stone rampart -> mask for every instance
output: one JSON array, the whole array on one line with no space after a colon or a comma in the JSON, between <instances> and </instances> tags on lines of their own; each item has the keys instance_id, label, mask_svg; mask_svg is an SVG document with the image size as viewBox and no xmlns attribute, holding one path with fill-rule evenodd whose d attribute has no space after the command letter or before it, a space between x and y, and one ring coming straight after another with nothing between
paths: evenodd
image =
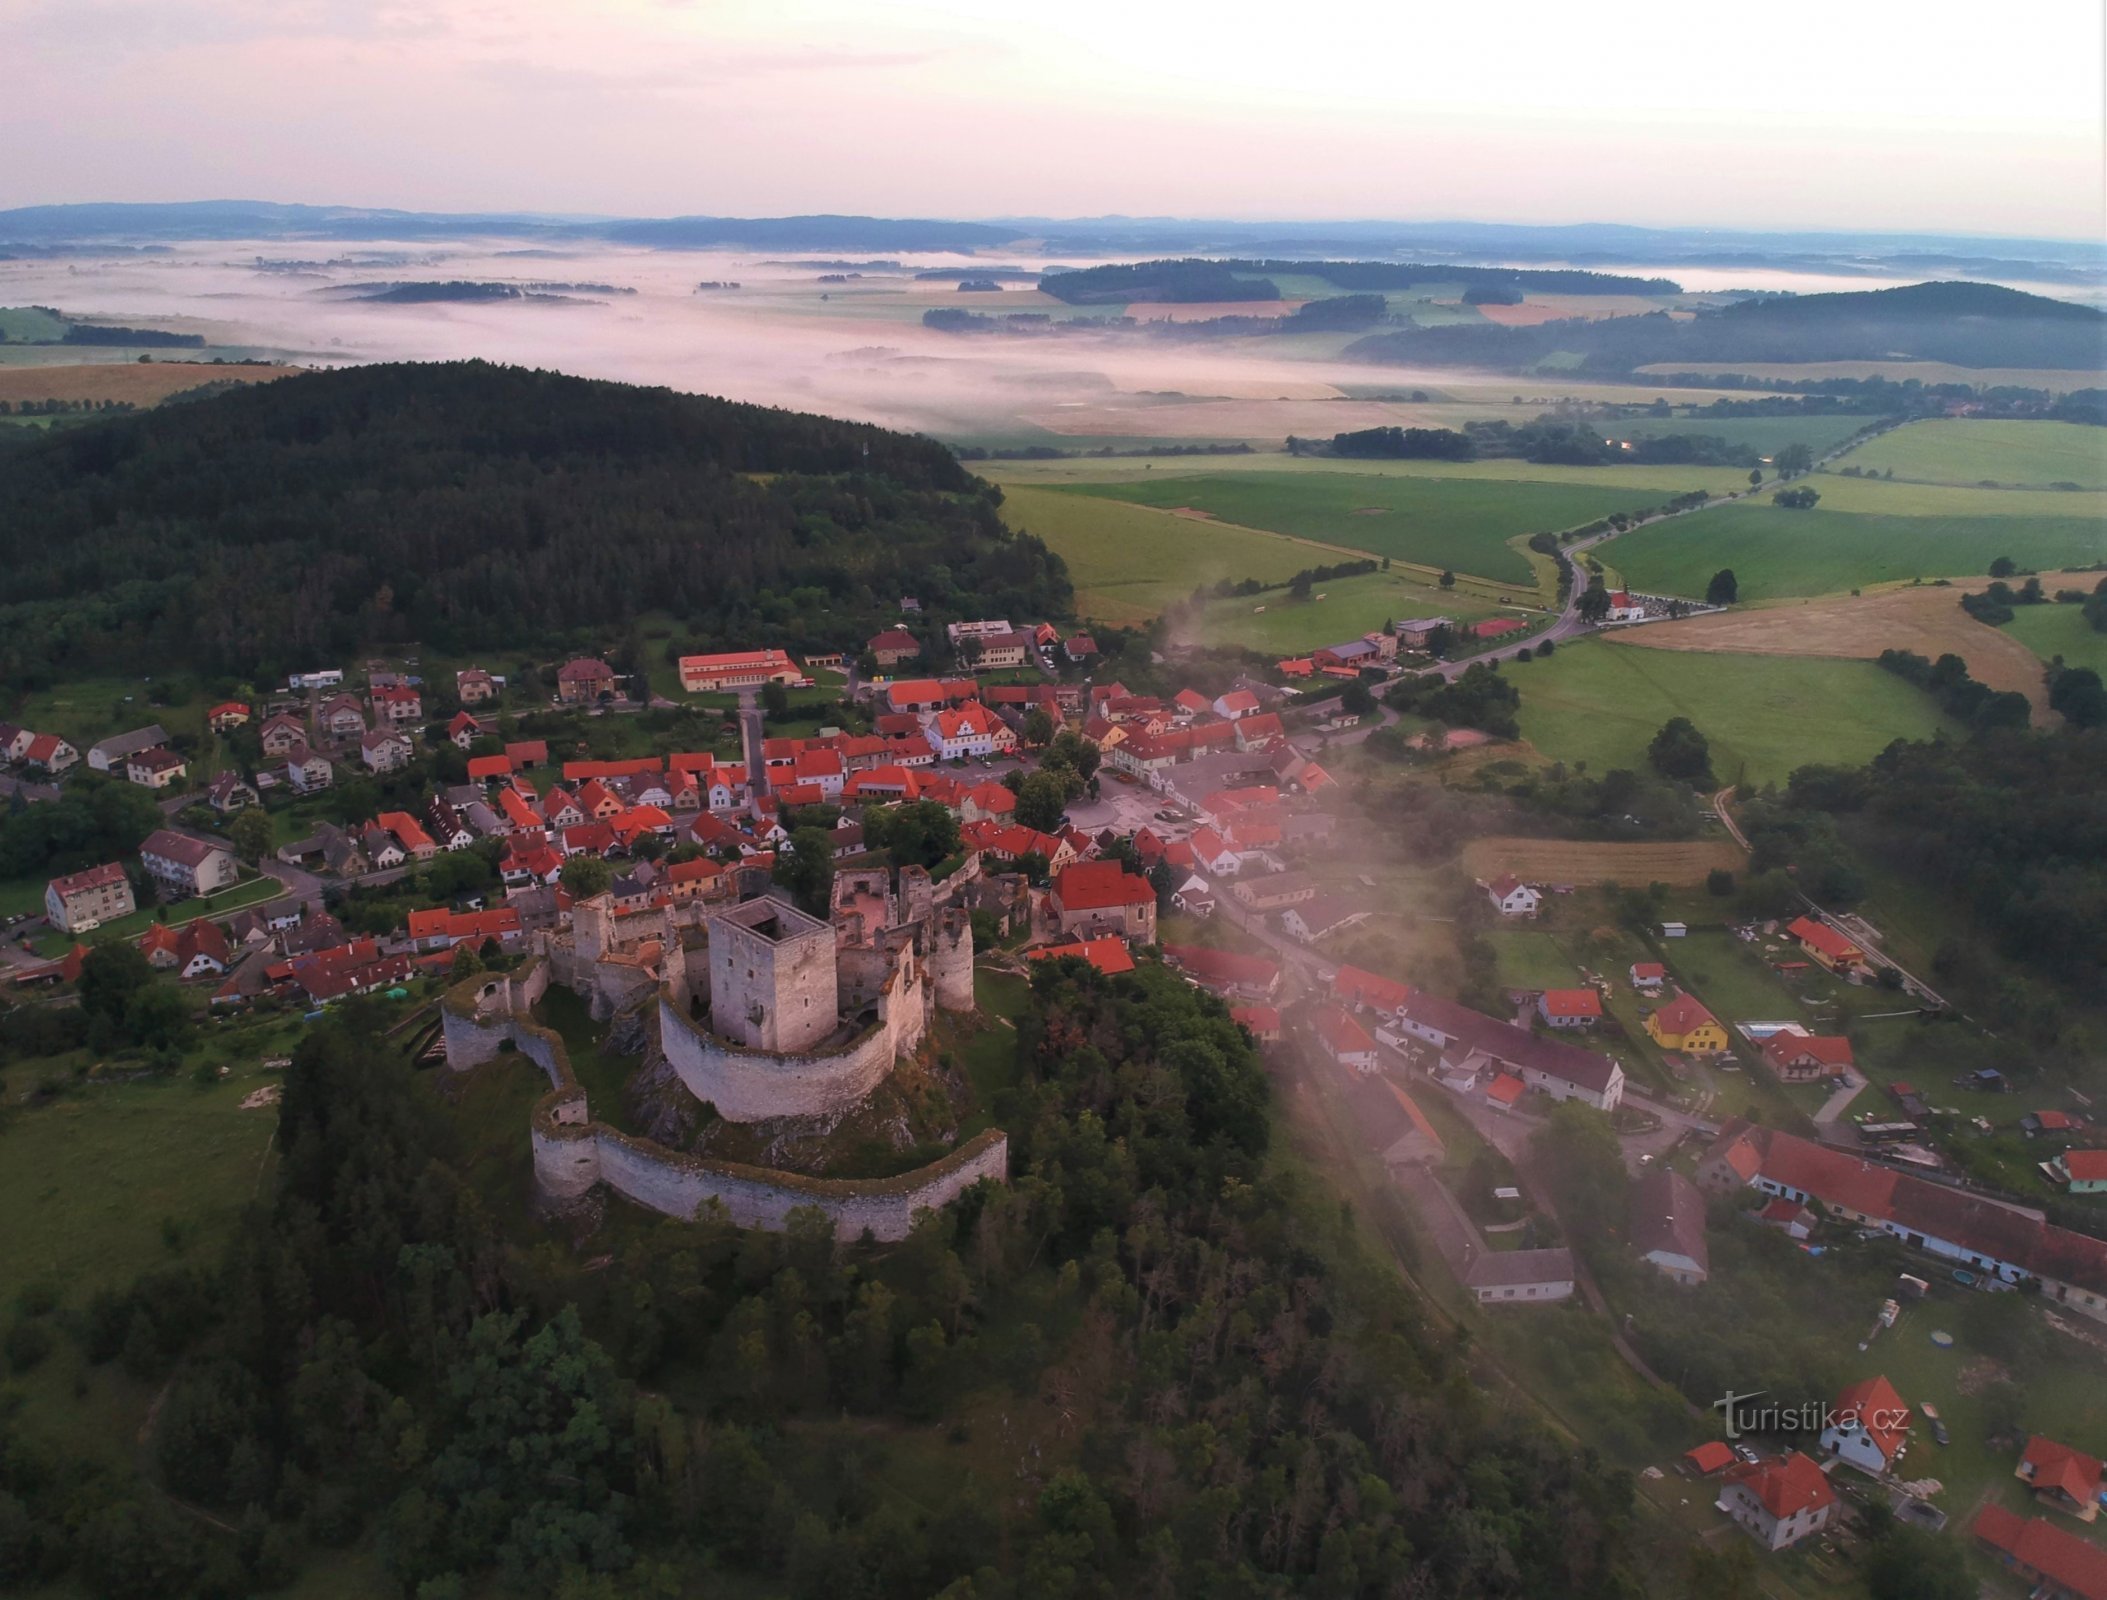
<instances>
[{"instance_id":1,"label":"stone rampart","mask_svg":"<svg viewBox=\"0 0 2107 1600\"><path fill-rule=\"evenodd\" d=\"M1007 1139L1002 1130L988 1130L920 1169L879 1180L818 1179L678 1152L592 1120L586 1093L576 1078L560 1036L532 1019L528 1008L547 990L551 965L539 957L515 975L482 975L460 982L441 999L442 1026L449 1069L465 1070L502 1054L507 1044L542 1070L551 1087L529 1114L536 1187L551 1202L575 1201L601 1183L641 1205L689 1221L716 1204L740 1227L781 1228L793 1209L816 1206L845 1241L869 1232L882 1242L904 1239L918 1210L944 1206L981 1180L1007 1181ZM662 989L659 1014L677 1021L663 1043L696 1031ZM891 1030L876 1024L866 1037L888 1046L879 1075L891 1067Z\"/></svg>"},{"instance_id":2,"label":"stone rampart","mask_svg":"<svg viewBox=\"0 0 2107 1600\"><path fill-rule=\"evenodd\" d=\"M693 1020L663 991L660 997L661 1046L670 1064L691 1093L732 1122L752 1122L787 1116L817 1116L845 1109L864 1098L886 1078L898 1056L920 1041L922 1002L918 983L907 996L889 996L882 1015L837 1049L780 1053L750 1048L728 1041Z\"/></svg>"}]
</instances>

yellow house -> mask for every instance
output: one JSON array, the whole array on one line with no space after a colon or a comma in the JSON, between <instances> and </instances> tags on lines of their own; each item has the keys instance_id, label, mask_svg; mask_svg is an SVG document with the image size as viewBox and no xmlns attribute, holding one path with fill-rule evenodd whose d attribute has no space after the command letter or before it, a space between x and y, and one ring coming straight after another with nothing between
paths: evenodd
<instances>
[{"instance_id":1,"label":"yellow house","mask_svg":"<svg viewBox=\"0 0 2107 1600\"><path fill-rule=\"evenodd\" d=\"M1661 1048L1692 1054L1717 1054L1727 1051L1729 1041L1726 1029L1702 1004L1689 995L1681 995L1654 1011L1646 1020L1647 1033Z\"/></svg>"}]
</instances>

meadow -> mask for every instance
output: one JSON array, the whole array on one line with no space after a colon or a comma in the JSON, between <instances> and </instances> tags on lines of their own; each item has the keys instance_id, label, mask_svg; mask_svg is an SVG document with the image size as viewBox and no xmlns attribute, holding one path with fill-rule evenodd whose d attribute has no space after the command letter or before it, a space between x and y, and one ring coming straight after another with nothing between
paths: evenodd
<instances>
[{"instance_id":1,"label":"meadow","mask_svg":"<svg viewBox=\"0 0 2107 1600\"><path fill-rule=\"evenodd\" d=\"M2045 662L2060 656L2068 665L2087 666L2107 676L2107 634L2094 630L2086 620L2079 605L2042 605L2016 608L2013 620L1999 630L2018 640Z\"/></svg>"},{"instance_id":2,"label":"meadow","mask_svg":"<svg viewBox=\"0 0 2107 1600\"><path fill-rule=\"evenodd\" d=\"M1003 515L1011 527L1039 536L1067 562L1077 593L1077 609L1083 616L1129 625L1155 617L1168 602L1188 597L1194 588L1221 579L1283 582L1300 569L1341 559L1344 553L1319 550L1265 532L1187 518L1117 500L1071 494L1045 488L1007 487Z\"/></svg>"},{"instance_id":3,"label":"meadow","mask_svg":"<svg viewBox=\"0 0 2107 1600\"><path fill-rule=\"evenodd\" d=\"M1999 555L2035 569L2085 565L2107 556L2107 526L2072 503L2077 497L2025 491L1967 490L1864 482L1823 474L1814 479L1823 503L1811 511L1785 511L1764 499L1746 501L1644 527L1614 541L1601 552L1629 584L1651 593L1702 596L1712 574L1725 567L1736 572L1742 602L1832 593L1885 582L1978 576ZM1986 513L1970 501L1998 495L2016 502L2009 514ZM2040 515L2034 501L2060 503L2061 515ZM1832 508L1832 486L1850 486L1833 497L1841 506ZM1885 502L1871 497L1880 489L1895 497ZM1966 497L1944 505L1943 496ZM1888 504L1892 511L1863 509Z\"/></svg>"},{"instance_id":4,"label":"meadow","mask_svg":"<svg viewBox=\"0 0 2107 1600\"><path fill-rule=\"evenodd\" d=\"M1438 616L1471 622L1493 614L1499 609L1484 599L1412 580L1398 570L1329 581L1316 587L1309 600L1294 600L1284 589L1214 601L1206 608L1199 639L1208 645L1233 645L1267 652L1298 653L1361 636L1394 620Z\"/></svg>"},{"instance_id":5,"label":"meadow","mask_svg":"<svg viewBox=\"0 0 2107 1600\"><path fill-rule=\"evenodd\" d=\"M1519 721L1523 735L1545 755L1568 762L1587 761L1590 771L1645 768L1647 746L1660 727L1674 716L1687 716L1710 741L1713 770L1722 783L1782 781L1794 768L1811 763L1863 765L1895 738L1929 738L1946 724L1929 696L1868 662L1655 651L1589 640L1561 648L1552 659L1509 670L1521 694Z\"/></svg>"},{"instance_id":6,"label":"meadow","mask_svg":"<svg viewBox=\"0 0 2107 1600\"><path fill-rule=\"evenodd\" d=\"M1610 469L1587 486L1513 478L1358 473L1252 472L1080 486L1070 492L1170 509L1189 508L1232 523L1315 540L1425 567L1474 573L1499 582L1531 583L1533 575L1526 557L1506 542L1519 536L1574 527L1615 512L1632 512L1657 505L1671 490L1633 484Z\"/></svg>"},{"instance_id":7,"label":"meadow","mask_svg":"<svg viewBox=\"0 0 2107 1600\"><path fill-rule=\"evenodd\" d=\"M1847 462L1870 470L1893 471L1897 480L1939 484L1974 485L1985 482L2043 488L2060 483L2075 483L2088 490L2107 490L2107 429L2072 423L1970 419L1931 419L1914 422L1872 440L1850 453Z\"/></svg>"}]
</instances>

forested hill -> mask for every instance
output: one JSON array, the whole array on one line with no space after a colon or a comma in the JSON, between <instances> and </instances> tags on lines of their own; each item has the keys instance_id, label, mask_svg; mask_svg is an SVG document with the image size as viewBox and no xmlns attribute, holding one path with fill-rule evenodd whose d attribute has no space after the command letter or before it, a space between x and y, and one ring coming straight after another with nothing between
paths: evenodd
<instances>
[{"instance_id":1,"label":"forested hill","mask_svg":"<svg viewBox=\"0 0 2107 1600\"><path fill-rule=\"evenodd\" d=\"M671 612L702 638L773 643L844 648L895 616L900 594L989 614L1066 615L1072 594L1060 559L1001 524L998 498L935 443L860 424L675 393L478 363L373 366L306 375L41 438L0 456L0 673L17 685L72 671L181 665L227 673L278 672L335 661L357 647L411 642L448 649L603 643L643 611Z\"/></svg>"},{"instance_id":2,"label":"forested hill","mask_svg":"<svg viewBox=\"0 0 2107 1600\"><path fill-rule=\"evenodd\" d=\"M1528 328L1469 322L1375 334L1348 347L1347 356L1378 362L1527 370L1555 355L1579 355L1585 371L1617 375L1658 363L1687 364L1691 370L1729 371L1739 364L1919 358L1981 368L2009 367L2094 372L2107 364L2107 316L2095 308L1975 282L1932 282L1884 290L1747 300L1678 321L1664 311L1646 315L1548 322Z\"/></svg>"},{"instance_id":3,"label":"forested hill","mask_svg":"<svg viewBox=\"0 0 2107 1600\"><path fill-rule=\"evenodd\" d=\"M1450 285L1515 292L1626 295L1670 294L1678 287L1666 279L1620 276L1581 270L1411 264L1375 261L1312 261L1186 258L1103 265L1044 274L1037 285L1041 291L1070 305L1139 302L1190 303L1281 300L1275 276L1314 277L1349 292L1401 291L1417 285Z\"/></svg>"}]
</instances>

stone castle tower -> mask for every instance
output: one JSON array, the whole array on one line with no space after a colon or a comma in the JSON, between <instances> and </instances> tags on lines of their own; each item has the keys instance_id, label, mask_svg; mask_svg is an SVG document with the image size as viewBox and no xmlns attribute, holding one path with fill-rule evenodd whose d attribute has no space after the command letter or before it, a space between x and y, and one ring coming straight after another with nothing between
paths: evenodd
<instances>
[{"instance_id":1,"label":"stone castle tower","mask_svg":"<svg viewBox=\"0 0 2107 1600\"><path fill-rule=\"evenodd\" d=\"M837 984L835 938L833 927L773 898L759 898L710 916L709 954L712 1025L723 1037L749 1048L786 1053L805 1051L823 1040L837 1024Z\"/></svg>"}]
</instances>

